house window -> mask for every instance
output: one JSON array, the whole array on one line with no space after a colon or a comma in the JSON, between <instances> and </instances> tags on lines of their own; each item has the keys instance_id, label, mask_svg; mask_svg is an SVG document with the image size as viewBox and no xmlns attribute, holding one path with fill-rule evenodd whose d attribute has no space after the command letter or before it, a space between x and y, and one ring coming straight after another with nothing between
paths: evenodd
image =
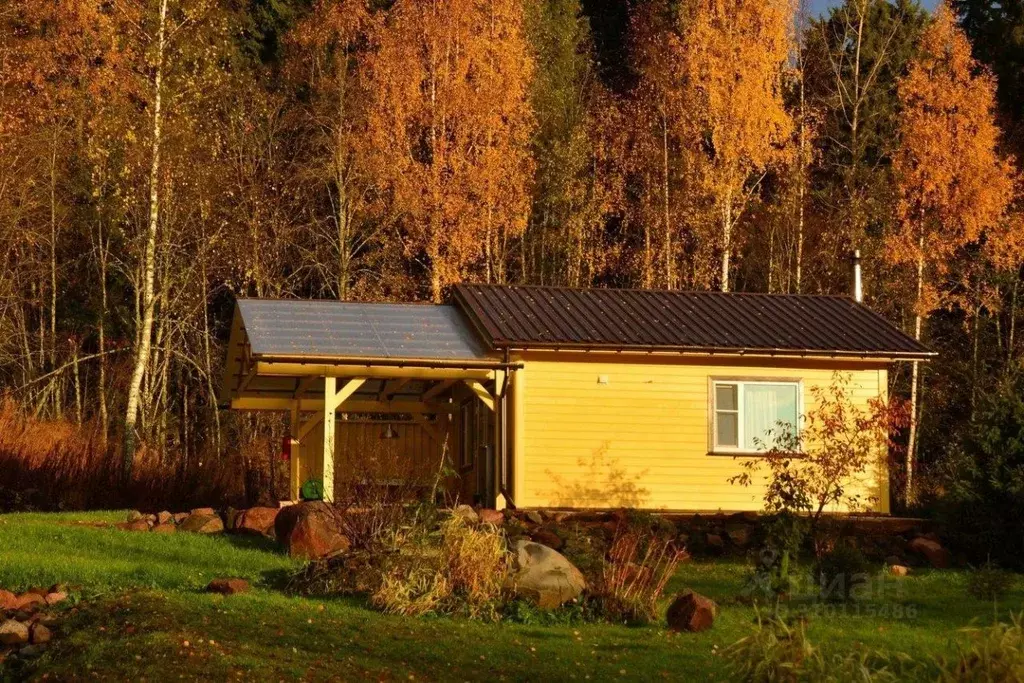
<instances>
[{"instance_id":1,"label":"house window","mask_svg":"<svg viewBox=\"0 0 1024 683\"><path fill-rule=\"evenodd\" d=\"M786 430L794 430L798 427L801 399L801 383L794 381L714 380L712 384L713 423L712 428L712 452L763 452L779 445Z\"/></svg>"}]
</instances>

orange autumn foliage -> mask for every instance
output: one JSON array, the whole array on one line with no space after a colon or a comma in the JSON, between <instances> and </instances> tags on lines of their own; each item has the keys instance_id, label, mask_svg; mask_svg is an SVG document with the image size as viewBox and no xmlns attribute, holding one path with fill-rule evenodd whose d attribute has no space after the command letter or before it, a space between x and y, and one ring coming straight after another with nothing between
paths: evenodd
<instances>
[{"instance_id":1,"label":"orange autumn foliage","mask_svg":"<svg viewBox=\"0 0 1024 683\"><path fill-rule=\"evenodd\" d=\"M914 264L918 270L917 316L922 316L942 303L935 285L948 271L949 261L960 247L978 240L987 231L999 225L1013 196L1013 166L999 154L1000 132L995 120L995 78L971 57L971 47L949 7L942 4L922 38L919 55L898 87L902 110L900 125L901 143L893 163L898 181L898 227L887 238L887 255L894 264Z\"/></svg>"},{"instance_id":2,"label":"orange autumn foliage","mask_svg":"<svg viewBox=\"0 0 1024 683\"><path fill-rule=\"evenodd\" d=\"M399 2L388 12L370 68L373 95L368 124L368 138L378 157L373 168L403 232L408 253L423 262L430 280L429 297L438 303L447 284L466 279L504 280L508 241L524 232L529 209L529 183L534 171L529 145L534 124L527 91L534 67L523 29L523 13L520 0L434 0L421 2L408 0Z\"/></svg>"},{"instance_id":3,"label":"orange autumn foliage","mask_svg":"<svg viewBox=\"0 0 1024 683\"><path fill-rule=\"evenodd\" d=\"M688 141L696 147L696 162L702 186L714 205L719 230L718 245L721 252L720 289L728 292L731 254L735 249L737 223L767 169L784 161L786 144L792 134L792 120L784 105L782 76L792 50L794 7L790 0L691 0L682 18L681 35L676 56L683 78L683 100L686 104L691 130Z\"/></svg>"}]
</instances>

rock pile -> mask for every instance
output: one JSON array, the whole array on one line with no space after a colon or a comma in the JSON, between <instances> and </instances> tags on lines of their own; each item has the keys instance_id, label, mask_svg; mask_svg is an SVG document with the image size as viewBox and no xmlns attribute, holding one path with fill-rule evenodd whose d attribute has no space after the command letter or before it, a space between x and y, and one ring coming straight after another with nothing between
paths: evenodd
<instances>
[{"instance_id":1,"label":"rock pile","mask_svg":"<svg viewBox=\"0 0 1024 683\"><path fill-rule=\"evenodd\" d=\"M281 509L270 507L255 507L243 510L226 509L223 513L209 507L204 507L185 512L172 513L168 511L148 514L136 511L130 512L125 522L114 524L116 528L128 531L148 532L166 534L185 532L204 534L215 534L226 532L261 535L274 539L274 522Z\"/></svg>"},{"instance_id":2,"label":"rock pile","mask_svg":"<svg viewBox=\"0 0 1024 683\"><path fill-rule=\"evenodd\" d=\"M41 654L53 637L52 630L58 620L54 610L69 598L66 589L60 585L55 585L48 588L32 588L19 594L0 588L0 662L9 655L27 659Z\"/></svg>"}]
</instances>

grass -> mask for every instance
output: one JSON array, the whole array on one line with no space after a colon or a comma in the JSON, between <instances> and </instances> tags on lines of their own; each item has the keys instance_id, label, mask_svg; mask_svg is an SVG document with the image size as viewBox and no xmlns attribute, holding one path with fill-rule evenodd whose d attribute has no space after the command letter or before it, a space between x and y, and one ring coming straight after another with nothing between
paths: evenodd
<instances>
[{"instance_id":1,"label":"grass","mask_svg":"<svg viewBox=\"0 0 1024 683\"><path fill-rule=\"evenodd\" d=\"M27 671L0 667L0 679L30 674L59 679L132 680L351 680L355 679L482 680L725 680L725 662L714 653L747 634L756 613L739 599L748 569L738 561L694 562L682 566L670 585L670 593L689 587L718 600L722 610L713 630L699 634L673 634L660 627L635 628L595 624L546 626L483 623L447 618L383 616L352 598L314 599L286 595L276 587L297 565L262 540L230 536L156 535L97 528L97 523L123 520L122 512L0 515L0 586L14 590L61 581L74 587L79 610L64 617L56 644ZM853 648L858 644L927 659L950 653L961 628L973 620L984 623L1022 608L1024 592L1018 587L998 606L967 596L967 573L922 571L904 580L881 578L872 597L855 607L823 606L827 613L811 617L807 632L814 643L837 648ZM252 592L227 598L201 592L208 580L221 576L241 576L254 583ZM813 613L818 604L801 605Z\"/></svg>"}]
</instances>

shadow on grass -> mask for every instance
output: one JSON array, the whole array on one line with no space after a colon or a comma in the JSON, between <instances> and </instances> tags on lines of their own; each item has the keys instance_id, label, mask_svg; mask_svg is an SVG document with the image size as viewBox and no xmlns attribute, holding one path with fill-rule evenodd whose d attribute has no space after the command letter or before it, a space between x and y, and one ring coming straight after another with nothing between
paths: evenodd
<instances>
[{"instance_id":1,"label":"shadow on grass","mask_svg":"<svg viewBox=\"0 0 1024 683\"><path fill-rule=\"evenodd\" d=\"M246 550L255 550L278 555L285 555L286 552L283 547L274 540L264 536L258 536L254 534L226 533L221 536L231 545Z\"/></svg>"},{"instance_id":2,"label":"shadow on grass","mask_svg":"<svg viewBox=\"0 0 1024 683\"><path fill-rule=\"evenodd\" d=\"M295 571L283 568L278 568L265 571L261 573L260 586L273 590L287 592L288 585L295 575Z\"/></svg>"}]
</instances>

